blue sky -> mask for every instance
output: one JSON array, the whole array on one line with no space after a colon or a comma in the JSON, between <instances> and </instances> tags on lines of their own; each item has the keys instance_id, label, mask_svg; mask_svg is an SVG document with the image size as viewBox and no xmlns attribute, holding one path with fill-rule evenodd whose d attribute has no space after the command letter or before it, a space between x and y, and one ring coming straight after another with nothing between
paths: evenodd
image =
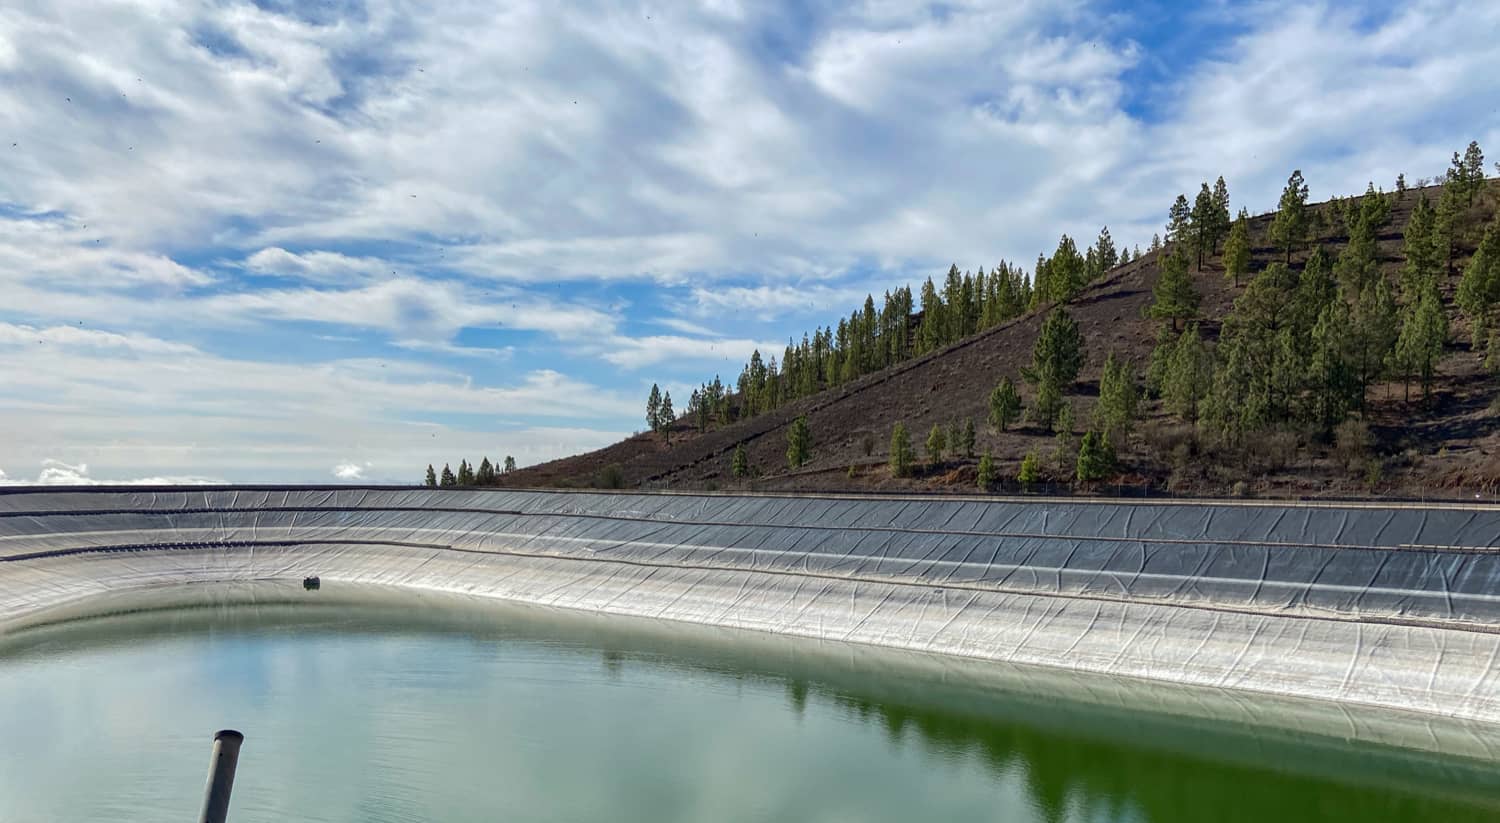
<instances>
[{"instance_id":1,"label":"blue sky","mask_svg":"<svg viewBox=\"0 0 1500 823\"><path fill-rule=\"evenodd\" d=\"M864 296L947 270L1033 260L1065 231L1087 242L1107 223L1118 243L1146 245L1175 195L1224 174L1236 207L1269 210L1292 167L1303 168L1315 198L1436 174L1472 138L1500 153L1500 5L1424 2L1357 9L1296 3L756 3L334 2L18 2L0 11L0 463L9 482L417 480L425 463L513 454L522 465L602 445L640 428L646 390L660 381L683 406L690 387L718 372L729 381L756 345L778 352L788 336L844 316Z\"/></svg>"}]
</instances>

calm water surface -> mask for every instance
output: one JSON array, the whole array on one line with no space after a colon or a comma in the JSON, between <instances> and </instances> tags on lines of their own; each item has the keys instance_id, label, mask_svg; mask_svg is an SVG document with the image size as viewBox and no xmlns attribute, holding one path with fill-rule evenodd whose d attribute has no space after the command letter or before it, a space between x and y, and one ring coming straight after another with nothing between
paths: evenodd
<instances>
[{"instance_id":1,"label":"calm water surface","mask_svg":"<svg viewBox=\"0 0 1500 823\"><path fill-rule=\"evenodd\" d=\"M230 821L255 821L1154 821L1491 821L1500 819L1500 781L1486 763L1219 723L1168 718L1122 706L1099 708L1055 695L989 691L919 667L873 664L865 653L836 646L690 632L517 608L404 602L376 606L288 605L286 593L249 605L219 599L184 608L79 620L0 639L0 809L2 821L185 821L197 818L212 730L232 726L246 733Z\"/></svg>"}]
</instances>

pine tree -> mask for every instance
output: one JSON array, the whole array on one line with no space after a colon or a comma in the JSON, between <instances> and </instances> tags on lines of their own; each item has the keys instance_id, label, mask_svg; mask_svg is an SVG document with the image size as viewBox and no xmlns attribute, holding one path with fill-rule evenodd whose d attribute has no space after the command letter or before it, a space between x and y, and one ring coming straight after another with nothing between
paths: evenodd
<instances>
[{"instance_id":1,"label":"pine tree","mask_svg":"<svg viewBox=\"0 0 1500 823\"><path fill-rule=\"evenodd\" d=\"M1161 238L1159 234L1154 233L1152 239L1148 248L1148 252L1153 254L1159 252L1163 246Z\"/></svg>"},{"instance_id":2,"label":"pine tree","mask_svg":"<svg viewBox=\"0 0 1500 823\"><path fill-rule=\"evenodd\" d=\"M665 441L670 443L670 429L676 418L670 393L666 391L663 395L658 413L657 428L663 435Z\"/></svg>"},{"instance_id":3,"label":"pine tree","mask_svg":"<svg viewBox=\"0 0 1500 823\"><path fill-rule=\"evenodd\" d=\"M1184 194L1179 194L1169 210L1169 221L1166 227L1166 242L1176 242L1180 243L1186 241L1190 232L1192 210Z\"/></svg>"},{"instance_id":4,"label":"pine tree","mask_svg":"<svg viewBox=\"0 0 1500 823\"><path fill-rule=\"evenodd\" d=\"M1464 189L1467 199L1467 205L1472 206L1476 195L1483 192L1485 178L1483 164L1484 158L1477 141L1471 141L1466 150L1461 164Z\"/></svg>"},{"instance_id":5,"label":"pine tree","mask_svg":"<svg viewBox=\"0 0 1500 823\"><path fill-rule=\"evenodd\" d=\"M517 467L515 459L511 456L506 456L504 462L504 472L509 473L515 471Z\"/></svg>"},{"instance_id":6,"label":"pine tree","mask_svg":"<svg viewBox=\"0 0 1500 823\"><path fill-rule=\"evenodd\" d=\"M942 316L943 322L940 331L942 344L953 342L962 336L963 315L964 309L962 302L962 285L963 279L956 265L952 264L945 278L943 293L944 310Z\"/></svg>"},{"instance_id":7,"label":"pine tree","mask_svg":"<svg viewBox=\"0 0 1500 823\"><path fill-rule=\"evenodd\" d=\"M1100 273L1108 271L1122 262L1107 226L1104 226L1101 230L1095 245Z\"/></svg>"},{"instance_id":8,"label":"pine tree","mask_svg":"<svg viewBox=\"0 0 1500 823\"><path fill-rule=\"evenodd\" d=\"M1146 375L1146 388L1148 393L1158 397L1163 395L1170 370L1172 358L1179 336L1174 334L1165 325L1158 328L1152 352L1149 358Z\"/></svg>"},{"instance_id":9,"label":"pine tree","mask_svg":"<svg viewBox=\"0 0 1500 823\"><path fill-rule=\"evenodd\" d=\"M1020 465L1017 480L1025 489L1029 489L1041 480L1040 461L1035 450L1031 450L1026 453Z\"/></svg>"},{"instance_id":10,"label":"pine tree","mask_svg":"<svg viewBox=\"0 0 1500 823\"><path fill-rule=\"evenodd\" d=\"M1351 333L1348 338L1349 350L1348 359L1359 385L1358 404L1361 411L1365 410L1369 386L1384 375L1391 351L1398 337L1399 332L1395 302L1384 277L1377 277L1376 281L1360 292L1354 304L1351 319Z\"/></svg>"},{"instance_id":11,"label":"pine tree","mask_svg":"<svg viewBox=\"0 0 1500 823\"><path fill-rule=\"evenodd\" d=\"M1248 274L1251 253L1249 241L1247 211L1242 208L1229 233L1224 252L1225 276L1232 279L1237 288L1240 284L1241 278Z\"/></svg>"},{"instance_id":12,"label":"pine tree","mask_svg":"<svg viewBox=\"0 0 1500 823\"><path fill-rule=\"evenodd\" d=\"M1188 272L1189 264L1185 246L1175 246L1161 267L1161 273L1153 289L1154 303L1148 308L1149 316L1159 319L1166 318L1171 319L1172 329L1176 332L1180 320L1189 319L1196 315L1200 298Z\"/></svg>"},{"instance_id":13,"label":"pine tree","mask_svg":"<svg viewBox=\"0 0 1500 823\"><path fill-rule=\"evenodd\" d=\"M1292 323L1298 334L1304 337L1310 335L1324 308L1338 297L1338 287L1333 277L1327 253L1319 246L1313 251L1298 278L1297 286L1292 298Z\"/></svg>"},{"instance_id":14,"label":"pine tree","mask_svg":"<svg viewBox=\"0 0 1500 823\"><path fill-rule=\"evenodd\" d=\"M1184 421L1196 422L1199 416L1200 406L1211 388L1213 379L1213 367L1210 354L1201 339L1198 326L1195 322L1187 326L1172 345L1161 390L1165 406Z\"/></svg>"},{"instance_id":15,"label":"pine tree","mask_svg":"<svg viewBox=\"0 0 1500 823\"><path fill-rule=\"evenodd\" d=\"M433 467L430 463L427 467L425 479L425 485L428 487L437 487L437 477Z\"/></svg>"},{"instance_id":16,"label":"pine tree","mask_svg":"<svg viewBox=\"0 0 1500 823\"><path fill-rule=\"evenodd\" d=\"M892 475L896 477L904 477L909 474L914 461L913 450L909 434L903 423L897 422L893 428L890 444L889 455L889 463Z\"/></svg>"},{"instance_id":17,"label":"pine tree","mask_svg":"<svg viewBox=\"0 0 1500 823\"><path fill-rule=\"evenodd\" d=\"M458 485L457 478L446 463L441 473L440 486L445 487L452 487Z\"/></svg>"},{"instance_id":18,"label":"pine tree","mask_svg":"<svg viewBox=\"0 0 1500 823\"><path fill-rule=\"evenodd\" d=\"M966 417L960 435L958 446L965 458L973 458L975 450L976 440L976 434L973 417Z\"/></svg>"},{"instance_id":19,"label":"pine tree","mask_svg":"<svg viewBox=\"0 0 1500 823\"><path fill-rule=\"evenodd\" d=\"M1404 231L1403 264L1400 276L1402 303L1410 305L1419 299L1421 290L1428 280L1435 280L1439 274L1441 263L1435 232L1435 215L1426 197L1424 193L1419 198L1412 212Z\"/></svg>"},{"instance_id":20,"label":"pine tree","mask_svg":"<svg viewBox=\"0 0 1500 823\"><path fill-rule=\"evenodd\" d=\"M989 423L1001 432L1006 431L1010 423L1015 422L1020 419L1021 399L1014 385L1009 377L1004 377L991 392L989 400Z\"/></svg>"},{"instance_id":21,"label":"pine tree","mask_svg":"<svg viewBox=\"0 0 1500 823\"><path fill-rule=\"evenodd\" d=\"M1214 185L1212 197L1214 207L1213 238L1210 251L1213 252L1217 251L1217 241L1230 230L1230 202L1226 184L1223 177L1219 176Z\"/></svg>"},{"instance_id":22,"label":"pine tree","mask_svg":"<svg viewBox=\"0 0 1500 823\"><path fill-rule=\"evenodd\" d=\"M1221 365L1205 415L1225 433L1237 438L1245 433L1288 418L1305 367L1295 334L1296 318L1292 310L1299 282L1284 263L1276 261L1254 277L1224 322L1220 335L1219 358Z\"/></svg>"},{"instance_id":23,"label":"pine tree","mask_svg":"<svg viewBox=\"0 0 1500 823\"><path fill-rule=\"evenodd\" d=\"M1082 289L1088 278L1085 258L1080 255L1072 238L1065 234L1061 238L1057 248L1047 265L1050 293L1048 297L1055 302L1065 302L1070 300Z\"/></svg>"},{"instance_id":24,"label":"pine tree","mask_svg":"<svg viewBox=\"0 0 1500 823\"><path fill-rule=\"evenodd\" d=\"M940 425L934 425L931 430L927 439L926 445L929 463L934 466L942 462L947 443L945 433Z\"/></svg>"},{"instance_id":25,"label":"pine tree","mask_svg":"<svg viewBox=\"0 0 1500 823\"><path fill-rule=\"evenodd\" d=\"M993 485L995 481L995 475L993 463L993 458L988 450L981 457L978 466L977 486L982 491L988 491Z\"/></svg>"},{"instance_id":26,"label":"pine tree","mask_svg":"<svg viewBox=\"0 0 1500 823\"><path fill-rule=\"evenodd\" d=\"M1030 299L1027 304L1028 310L1034 310L1051 299L1051 291L1049 265L1045 255L1039 255L1032 278L1032 291Z\"/></svg>"},{"instance_id":27,"label":"pine tree","mask_svg":"<svg viewBox=\"0 0 1500 823\"><path fill-rule=\"evenodd\" d=\"M493 466L486 456L483 457L480 465L475 475L475 481L479 486L492 485L495 481L495 474Z\"/></svg>"},{"instance_id":28,"label":"pine tree","mask_svg":"<svg viewBox=\"0 0 1500 823\"><path fill-rule=\"evenodd\" d=\"M929 277L923 284L920 294L922 317L917 333L917 353L921 354L938 348L945 342L943 338L944 318L944 306L931 279Z\"/></svg>"},{"instance_id":29,"label":"pine tree","mask_svg":"<svg viewBox=\"0 0 1500 823\"><path fill-rule=\"evenodd\" d=\"M1361 209L1353 214L1349 221L1349 241L1340 253L1334 269L1336 275L1349 289L1351 294L1359 293L1381 277L1378 261L1378 252L1376 244L1376 231L1380 217L1380 208ZM1370 193L1365 200L1378 199L1377 195Z\"/></svg>"},{"instance_id":30,"label":"pine tree","mask_svg":"<svg viewBox=\"0 0 1500 823\"><path fill-rule=\"evenodd\" d=\"M1286 253L1285 262L1290 266L1292 250L1303 242L1307 228L1307 220L1306 207L1309 191L1300 170L1294 170L1283 191L1278 206L1278 211L1272 223L1270 230L1272 241Z\"/></svg>"},{"instance_id":31,"label":"pine tree","mask_svg":"<svg viewBox=\"0 0 1500 823\"><path fill-rule=\"evenodd\" d=\"M1031 366L1024 371L1025 378L1037 387L1037 399L1034 409L1037 423L1049 427L1055 419L1064 392L1076 379L1082 367L1084 356L1083 340L1077 324L1067 312L1060 307L1054 309L1044 321L1034 345Z\"/></svg>"},{"instance_id":32,"label":"pine tree","mask_svg":"<svg viewBox=\"0 0 1500 823\"><path fill-rule=\"evenodd\" d=\"M1111 467L1099 435L1092 431L1087 431L1081 442L1077 459L1076 474L1078 482L1086 483L1105 479Z\"/></svg>"},{"instance_id":33,"label":"pine tree","mask_svg":"<svg viewBox=\"0 0 1500 823\"><path fill-rule=\"evenodd\" d=\"M705 432L711 420L712 410L706 386L695 391L690 403L689 413L700 432Z\"/></svg>"},{"instance_id":34,"label":"pine tree","mask_svg":"<svg viewBox=\"0 0 1500 823\"><path fill-rule=\"evenodd\" d=\"M1465 206L1462 201L1464 194L1462 185L1451 180L1443 185L1434 217L1434 244L1438 254L1443 263L1445 275L1453 273L1454 251L1461 239Z\"/></svg>"},{"instance_id":35,"label":"pine tree","mask_svg":"<svg viewBox=\"0 0 1500 823\"><path fill-rule=\"evenodd\" d=\"M1060 406L1053 426L1053 430L1060 444L1066 446L1070 441L1075 429L1075 415L1073 403L1064 401Z\"/></svg>"},{"instance_id":36,"label":"pine tree","mask_svg":"<svg viewBox=\"0 0 1500 823\"><path fill-rule=\"evenodd\" d=\"M646 420L652 433L660 431L661 392L658 385L653 382L646 406Z\"/></svg>"},{"instance_id":37,"label":"pine tree","mask_svg":"<svg viewBox=\"0 0 1500 823\"><path fill-rule=\"evenodd\" d=\"M1406 398L1409 402L1409 384L1413 374L1419 377L1423 400L1428 397L1437 360L1441 357L1448 332L1447 319L1443 309L1435 278L1424 279L1415 303L1405 306L1402 311L1402 322L1393 357L1393 367L1402 374Z\"/></svg>"},{"instance_id":38,"label":"pine tree","mask_svg":"<svg viewBox=\"0 0 1500 823\"><path fill-rule=\"evenodd\" d=\"M1470 320L1472 345L1476 351L1486 345L1493 327L1495 307L1500 301L1500 218L1486 230L1481 242L1465 269L1457 290L1456 303Z\"/></svg>"},{"instance_id":39,"label":"pine tree","mask_svg":"<svg viewBox=\"0 0 1500 823\"><path fill-rule=\"evenodd\" d=\"M736 478L745 478L748 474L748 456L743 443L737 444L733 453L731 468L732 476Z\"/></svg>"},{"instance_id":40,"label":"pine tree","mask_svg":"<svg viewBox=\"0 0 1500 823\"><path fill-rule=\"evenodd\" d=\"M1346 360L1347 340L1350 334L1350 315L1347 303L1340 297L1328 302L1321 311L1312 331L1308 420L1318 426L1323 433L1328 434L1347 416L1352 405L1357 383Z\"/></svg>"},{"instance_id":41,"label":"pine tree","mask_svg":"<svg viewBox=\"0 0 1500 823\"><path fill-rule=\"evenodd\" d=\"M1262 364L1272 354L1259 336L1224 334L1214 351L1218 367L1214 370L1211 386L1200 404L1200 416L1211 423L1231 446L1239 444L1246 433L1263 428L1269 422L1271 403L1270 384ZM1180 411L1186 405L1179 399L1176 405Z\"/></svg>"},{"instance_id":42,"label":"pine tree","mask_svg":"<svg viewBox=\"0 0 1500 823\"><path fill-rule=\"evenodd\" d=\"M1127 361L1119 360L1112 351L1106 359L1100 381L1098 403L1095 408L1095 425L1104 434L1124 435L1129 433L1136 418L1138 401L1135 372L1132 364Z\"/></svg>"},{"instance_id":43,"label":"pine tree","mask_svg":"<svg viewBox=\"0 0 1500 823\"><path fill-rule=\"evenodd\" d=\"M1205 254L1216 243L1217 219L1217 212L1212 193L1207 184L1203 182L1190 213L1190 222L1193 244L1197 257L1197 269L1201 271Z\"/></svg>"},{"instance_id":44,"label":"pine tree","mask_svg":"<svg viewBox=\"0 0 1500 823\"><path fill-rule=\"evenodd\" d=\"M809 461L812 442L806 415L801 415L794 420L788 431L787 438L788 446L786 454L789 468L795 471Z\"/></svg>"}]
</instances>

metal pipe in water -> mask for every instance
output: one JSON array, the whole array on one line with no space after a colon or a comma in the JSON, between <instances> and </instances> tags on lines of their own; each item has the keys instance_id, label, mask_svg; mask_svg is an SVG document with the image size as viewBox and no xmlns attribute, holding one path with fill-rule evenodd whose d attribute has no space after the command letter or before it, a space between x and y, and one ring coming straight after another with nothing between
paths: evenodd
<instances>
[{"instance_id":1,"label":"metal pipe in water","mask_svg":"<svg viewBox=\"0 0 1500 823\"><path fill-rule=\"evenodd\" d=\"M222 730L215 733L211 760L203 807L198 823L224 823L227 815L239 752L244 736L236 730Z\"/></svg>"}]
</instances>

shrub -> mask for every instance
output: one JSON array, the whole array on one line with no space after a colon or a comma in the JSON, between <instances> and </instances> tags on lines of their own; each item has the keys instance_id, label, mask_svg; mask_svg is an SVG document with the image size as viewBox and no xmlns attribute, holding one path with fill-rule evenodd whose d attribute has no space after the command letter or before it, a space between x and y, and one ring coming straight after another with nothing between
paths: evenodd
<instances>
[{"instance_id":1,"label":"shrub","mask_svg":"<svg viewBox=\"0 0 1500 823\"><path fill-rule=\"evenodd\" d=\"M1362 464L1368 456L1373 440L1366 423L1361 420L1351 419L1339 424L1335 431L1335 453L1346 470L1351 470L1354 466Z\"/></svg>"},{"instance_id":2,"label":"shrub","mask_svg":"<svg viewBox=\"0 0 1500 823\"><path fill-rule=\"evenodd\" d=\"M626 487L626 481L623 469L618 463L612 463L601 469L595 479L594 487L606 489L622 489Z\"/></svg>"},{"instance_id":3,"label":"shrub","mask_svg":"<svg viewBox=\"0 0 1500 823\"><path fill-rule=\"evenodd\" d=\"M1020 466L1017 478L1023 487L1028 489L1041 480L1040 463L1036 451L1032 450L1025 455Z\"/></svg>"},{"instance_id":4,"label":"shrub","mask_svg":"<svg viewBox=\"0 0 1500 823\"><path fill-rule=\"evenodd\" d=\"M908 475L914 458L910 437L904 424L898 421L893 428L890 445L889 464L893 477L903 477Z\"/></svg>"},{"instance_id":5,"label":"shrub","mask_svg":"<svg viewBox=\"0 0 1500 823\"><path fill-rule=\"evenodd\" d=\"M942 461L947 444L946 434L940 425L934 425L929 434L926 444L929 461L934 466Z\"/></svg>"},{"instance_id":6,"label":"shrub","mask_svg":"<svg viewBox=\"0 0 1500 823\"><path fill-rule=\"evenodd\" d=\"M786 455L789 468L795 471L810 460L812 440L806 416L802 415L795 419L788 431L787 436L788 447Z\"/></svg>"},{"instance_id":7,"label":"shrub","mask_svg":"<svg viewBox=\"0 0 1500 823\"><path fill-rule=\"evenodd\" d=\"M1299 444L1297 434L1287 431L1275 431L1246 439L1247 462L1263 471L1278 471L1292 465L1297 454Z\"/></svg>"},{"instance_id":8,"label":"shrub","mask_svg":"<svg viewBox=\"0 0 1500 823\"><path fill-rule=\"evenodd\" d=\"M1152 453L1165 457L1172 457L1181 452L1189 456L1196 454L1197 450L1196 428L1193 424L1179 423L1155 422L1141 428L1141 436Z\"/></svg>"},{"instance_id":9,"label":"shrub","mask_svg":"<svg viewBox=\"0 0 1500 823\"><path fill-rule=\"evenodd\" d=\"M1093 431L1087 431L1082 439L1077 460L1076 475L1079 482L1092 482L1101 480L1109 474L1111 460L1107 454L1108 448L1104 443L1104 439Z\"/></svg>"},{"instance_id":10,"label":"shrub","mask_svg":"<svg viewBox=\"0 0 1500 823\"><path fill-rule=\"evenodd\" d=\"M993 485L995 478L994 474L993 461L991 454L987 450L981 457L978 466L978 473L977 482L978 488L982 491L987 491Z\"/></svg>"}]
</instances>

